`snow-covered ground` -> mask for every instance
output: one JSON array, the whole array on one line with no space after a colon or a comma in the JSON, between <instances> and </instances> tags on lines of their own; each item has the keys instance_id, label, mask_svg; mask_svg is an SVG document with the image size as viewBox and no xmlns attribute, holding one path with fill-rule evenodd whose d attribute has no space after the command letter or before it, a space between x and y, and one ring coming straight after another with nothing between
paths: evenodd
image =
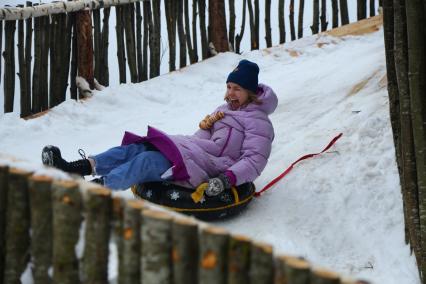
<instances>
[{"instance_id":1,"label":"snow-covered ground","mask_svg":"<svg viewBox=\"0 0 426 284\"><path fill-rule=\"evenodd\" d=\"M276 135L268 165L255 184L259 190L303 154L318 152L340 131L344 135L329 152L298 164L288 176L259 198L253 200L245 212L236 218L214 223L231 231L273 244L275 252L303 256L315 265L335 270L345 275L370 280L374 283L420 283L414 258L404 240L404 223L401 196L388 110L389 106L384 77L386 72L382 30L373 34L357 37L335 38L323 35L311 37L265 50L249 52L242 56L231 53L224 53L205 61L140 84L125 84L96 92L93 98L81 102L67 101L40 117L28 121L20 119L18 113L0 114L0 161L59 177L64 176L55 170L43 168L39 154L44 144L58 145L67 159L79 159L77 148L83 148L88 153L96 154L120 143L124 130L145 134L147 125L153 125L171 134L191 134L196 130L200 120L223 102L226 76L243 57L256 62L260 65L260 81L273 87L279 98L278 108L271 117ZM25 161L12 161L8 155ZM132 197L127 190L121 194Z\"/></svg>"}]
</instances>

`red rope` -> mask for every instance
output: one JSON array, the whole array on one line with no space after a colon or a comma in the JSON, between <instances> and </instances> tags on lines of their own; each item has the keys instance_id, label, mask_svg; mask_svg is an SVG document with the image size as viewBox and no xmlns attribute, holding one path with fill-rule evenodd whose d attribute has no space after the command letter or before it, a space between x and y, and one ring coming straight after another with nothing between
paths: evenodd
<instances>
[{"instance_id":1,"label":"red rope","mask_svg":"<svg viewBox=\"0 0 426 284\"><path fill-rule=\"evenodd\" d=\"M319 155L323 153L333 146L338 139L344 134L340 133L330 141L330 142L322 151L318 153L310 154L305 155L294 162L281 174L270 182L261 190L255 193L255 196L258 197L280 180L290 172L297 163L303 160Z\"/></svg>"}]
</instances>

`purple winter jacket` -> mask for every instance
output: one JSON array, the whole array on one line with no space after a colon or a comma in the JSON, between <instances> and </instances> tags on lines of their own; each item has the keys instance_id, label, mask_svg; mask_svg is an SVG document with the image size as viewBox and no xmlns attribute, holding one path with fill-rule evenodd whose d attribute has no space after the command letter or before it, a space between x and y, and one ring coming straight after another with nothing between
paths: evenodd
<instances>
[{"instance_id":1,"label":"purple winter jacket","mask_svg":"<svg viewBox=\"0 0 426 284\"><path fill-rule=\"evenodd\" d=\"M274 130L271 122L268 117L276 109L278 102L277 96L271 88L263 84L258 85L257 96L263 103L259 105L252 103L241 109L232 112L227 103L220 106L212 113L220 111L224 112L224 118L216 122L210 130L199 129L194 135L169 135L148 125L148 131L146 136L142 137L126 131L121 145L144 142L150 142L172 162L173 181L184 186L195 187L211 178L227 171L232 171L236 178L236 186L244 183L254 181L261 173L265 167L271 151L271 145L274 138Z\"/></svg>"}]
</instances>

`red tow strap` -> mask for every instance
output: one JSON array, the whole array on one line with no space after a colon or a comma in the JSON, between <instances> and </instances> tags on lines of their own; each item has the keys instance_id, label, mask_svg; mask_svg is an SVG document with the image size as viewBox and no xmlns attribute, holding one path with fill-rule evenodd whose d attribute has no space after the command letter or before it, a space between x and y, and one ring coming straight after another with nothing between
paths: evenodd
<instances>
[{"instance_id":1,"label":"red tow strap","mask_svg":"<svg viewBox=\"0 0 426 284\"><path fill-rule=\"evenodd\" d=\"M335 137L331 140L331 141L322 151L318 153L310 154L305 155L294 162L281 174L270 182L261 190L255 193L255 196L258 197L280 180L290 172L297 163L303 160L319 155L323 153L333 146L338 139L344 134L342 132Z\"/></svg>"}]
</instances>

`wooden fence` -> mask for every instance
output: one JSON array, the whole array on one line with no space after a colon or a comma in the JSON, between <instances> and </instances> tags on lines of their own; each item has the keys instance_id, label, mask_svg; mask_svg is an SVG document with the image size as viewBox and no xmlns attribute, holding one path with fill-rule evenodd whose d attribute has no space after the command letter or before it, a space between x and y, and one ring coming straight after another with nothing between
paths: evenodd
<instances>
[{"instance_id":1,"label":"wooden fence","mask_svg":"<svg viewBox=\"0 0 426 284\"><path fill-rule=\"evenodd\" d=\"M313 268L305 259L282 255L274 255L272 246L264 243L255 242L244 236L230 234L223 229L199 223L194 219L153 209L143 200L125 200L111 196L110 190L87 182L71 180L67 181L56 181L49 177L33 175L27 171L0 165L0 284L20 283L19 279L26 269L30 266L35 284L58 283L107 283L110 262L118 263L118 283L177 283L222 283L331 284L338 283L355 284L368 283L364 281L344 280L336 273L322 269ZM114 243L118 251L118 258L112 258L108 248Z\"/></svg>"},{"instance_id":2,"label":"wooden fence","mask_svg":"<svg viewBox=\"0 0 426 284\"><path fill-rule=\"evenodd\" d=\"M224 5L218 5L219 1L209 1L208 6L205 0L192 0L192 11L190 12L189 0L164 1L165 14L161 10L161 0L77 0L38 5L27 2L26 6L0 8L0 51L4 58L4 76L2 81L2 61L0 57L0 81L4 90L4 113L13 112L15 96L15 73L19 75L20 103L20 116L25 117L46 110L64 101L69 87L71 99L78 99L91 89L109 85L110 77L108 57L109 49L109 26L111 7L115 6L116 24L117 56L120 83L128 82L127 74L130 74L130 82L139 82L158 76L160 72L161 56L161 17L165 16L168 35L169 57L169 71L176 70L176 33L179 43L179 68L185 67L188 60L191 64L225 50L235 50L238 54L244 34L246 17L250 27L249 37L251 49L258 49L260 45L259 31L260 13L261 8L265 11L265 39L267 48L272 46L273 40L278 44L286 42L286 30L290 30L290 40L296 40L295 14L298 13L297 38L303 37L304 0L299 0L299 10L295 11L294 0L290 0L289 25L285 25L284 8L284 0L279 0L277 11L271 7L271 0L261 2L262 8L258 0L228 1L229 23L226 27ZM349 24L347 0L339 0L341 13L337 0L332 0L332 24L328 24L326 16L326 0L314 0L313 22L311 28L313 34L338 26L340 14L340 24ZM271 30L271 9L278 18L279 39L272 39ZM367 17L367 0L358 0L357 16L358 20ZM375 0L370 0L370 16L375 16ZM235 4L242 5L242 15L235 15ZM87 80L90 89L84 85L81 80L76 80L77 74ZM236 17L242 21L240 31L236 34ZM19 64L15 69L15 54L18 58ZM216 43L217 39L227 42L223 44ZM201 42L200 53L197 44ZM201 40L196 37L199 31ZM81 88L79 96L77 87ZM206 25L206 17L210 21ZM4 36L4 48L2 43Z\"/></svg>"}]
</instances>

